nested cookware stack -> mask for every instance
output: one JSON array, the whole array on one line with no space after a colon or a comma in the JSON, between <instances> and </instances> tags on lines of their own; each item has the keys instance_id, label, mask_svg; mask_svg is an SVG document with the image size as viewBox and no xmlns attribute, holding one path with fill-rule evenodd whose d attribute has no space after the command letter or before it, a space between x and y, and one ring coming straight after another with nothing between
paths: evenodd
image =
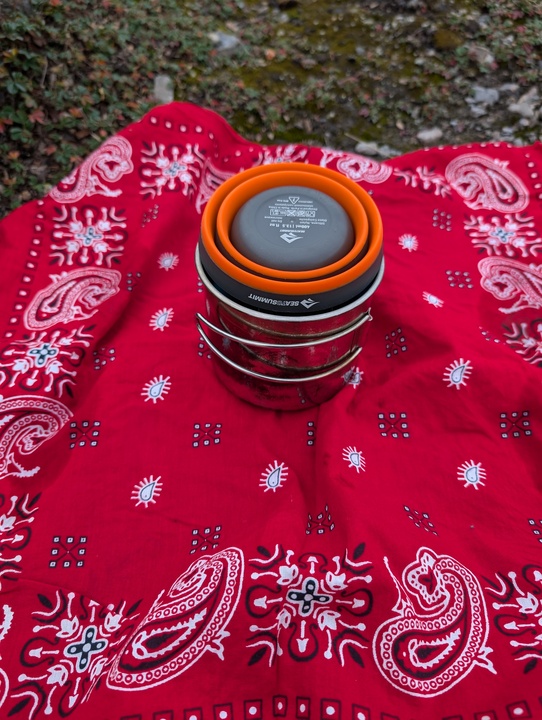
<instances>
[{"instance_id":1,"label":"nested cookware stack","mask_svg":"<svg viewBox=\"0 0 542 720\"><path fill-rule=\"evenodd\" d=\"M232 177L215 190L203 213L200 239L196 251L196 266L206 294L206 315L198 313L195 320L202 339L211 350L216 375L227 388L246 401L270 409L295 410L317 405L333 397L353 376L371 318L370 301L384 274L382 221L377 206L367 192L341 173L319 166L297 163L279 163L251 168Z\"/></svg>"}]
</instances>

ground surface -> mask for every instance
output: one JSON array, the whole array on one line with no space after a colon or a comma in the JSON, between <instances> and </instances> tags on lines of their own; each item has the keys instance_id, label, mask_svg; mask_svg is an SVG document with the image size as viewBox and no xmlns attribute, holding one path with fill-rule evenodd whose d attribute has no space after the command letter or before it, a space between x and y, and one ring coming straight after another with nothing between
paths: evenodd
<instances>
[{"instance_id":1,"label":"ground surface","mask_svg":"<svg viewBox=\"0 0 542 720\"><path fill-rule=\"evenodd\" d=\"M305 142L361 152L381 159L427 145L503 139L523 145L542 138L542 3L537 0L146 0L0 0L0 215L28 200L43 194L106 137L137 118L158 102L171 98L202 104L222 114L241 134L265 143Z\"/></svg>"}]
</instances>

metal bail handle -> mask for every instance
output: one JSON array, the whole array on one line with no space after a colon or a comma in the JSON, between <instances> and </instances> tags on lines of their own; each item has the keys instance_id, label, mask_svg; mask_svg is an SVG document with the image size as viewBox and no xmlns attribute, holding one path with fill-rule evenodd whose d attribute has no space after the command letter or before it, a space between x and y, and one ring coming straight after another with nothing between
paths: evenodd
<instances>
[{"instance_id":1,"label":"metal bail handle","mask_svg":"<svg viewBox=\"0 0 542 720\"><path fill-rule=\"evenodd\" d=\"M225 330L218 327L198 312L195 316L198 327L202 324L220 336L243 345L262 348L281 350L296 348L307 348L327 343L340 338L356 330L368 321L372 321L370 309L362 314L356 322L336 333L334 333L304 342L282 343L263 342L244 338L230 333Z\"/></svg>"},{"instance_id":2,"label":"metal bail handle","mask_svg":"<svg viewBox=\"0 0 542 720\"><path fill-rule=\"evenodd\" d=\"M340 364L329 369L325 372L299 378L289 378L265 375L248 369L236 363L223 354L212 342L206 334L198 320L196 320L196 326L201 338L213 353L225 363L243 374L269 382L283 384L304 384L313 381L323 379L345 368L358 356L362 349L358 347L349 355Z\"/></svg>"}]
</instances>

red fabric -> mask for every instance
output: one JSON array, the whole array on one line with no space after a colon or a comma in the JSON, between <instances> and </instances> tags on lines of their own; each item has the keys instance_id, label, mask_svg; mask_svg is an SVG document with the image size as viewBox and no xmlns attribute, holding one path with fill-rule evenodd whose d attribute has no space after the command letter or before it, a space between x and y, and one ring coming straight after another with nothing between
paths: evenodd
<instances>
[{"instance_id":1,"label":"red fabric","mask_svg":"<svg viewBox=\"0 0 542 720\"><path fill-rule=\"evenodd\" d=\"M542 514L540 479L542 320L542 148L488 144L423 150L382 164L348 153L303 146L263 147L239 137L218 115L187 104L160 107L107 142L45 198L15 211L1 223L2 350L0 357L0 537L1 547L0 716L18 719L73 716L79 720L255 720L275 718L323 720L495 719L542 717ZM288 160L321 164L350 176L373 194L384 220L386 272L372 304L373 320L357 374L337 397L317 409L289 413L263 410L240 401L219 384L195 328L194 313L206 311L193 260L202 210L214 188L232 174L256 164Z\"/></svg>"}]
</instances>

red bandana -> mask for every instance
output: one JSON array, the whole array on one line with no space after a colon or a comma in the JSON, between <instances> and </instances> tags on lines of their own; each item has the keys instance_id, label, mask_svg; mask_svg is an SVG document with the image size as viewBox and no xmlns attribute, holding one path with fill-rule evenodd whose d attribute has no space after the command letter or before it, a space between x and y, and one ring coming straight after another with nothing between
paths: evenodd
<instances>
[{"instance_id":1,"label":"red bandana","mask_svg":"<svg viewBox=\"0 0 542 720\"><path fill-rule=\"evenodd\" d=\"M540 479L542 324L542 146L519 148L500 143L423 150L383 163L345 152L297 145L261 146L241 138L217 115L185 103L160 107L101 146L44 198L12 213L0 224L3 341L0 345L0 717L28 720L67 717L92 720L503 720L542 717L542 510ZM241 401L220 384L193 318L206 307L193 260L204 206L221 182L243 169L286 160L335 169L370 191L383 216L386 271L374 298L368 339L346 388L318 408L289 412L260 409Z\"/></svg>"}]
</instances>

